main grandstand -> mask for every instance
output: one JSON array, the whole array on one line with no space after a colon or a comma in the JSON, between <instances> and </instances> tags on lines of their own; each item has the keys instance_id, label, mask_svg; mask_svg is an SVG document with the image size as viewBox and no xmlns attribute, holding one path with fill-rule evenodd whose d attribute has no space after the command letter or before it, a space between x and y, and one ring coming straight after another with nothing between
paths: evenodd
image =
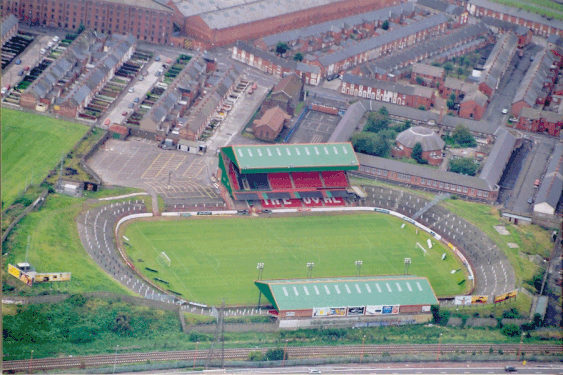
<instances>
[{"instance_id":1,"label":"main grandstand","mask_svg":"<svg viewBox=\"0 0 563 375\"><path fill-rule=\"evenodd\" d=\"M427 278L408 275L397 276L376 276L308 279L270 280L256 280L255 284L273 306L277 315L280 319L295 318L310 318L335 317L388 316L402 314L413 314L430 313L430 306L439 303Z\"/></svg>"},{"instance_id":2,"label":"main grandstand","mask_svg":"<svg viewBox=\"0 0 563 375\"><path fill-rule=\"evenodd\" d=\"M259 200L264 208L272 207L329 206L346 205L346 199L356 196L350 186L346 171L358 171L359 163L351 143L332 143L328 144L257 145L249 146L229 146L221 148L219 160L220 181L235 201L251 201L256 205Z\"/></svg>"}]
</instances>

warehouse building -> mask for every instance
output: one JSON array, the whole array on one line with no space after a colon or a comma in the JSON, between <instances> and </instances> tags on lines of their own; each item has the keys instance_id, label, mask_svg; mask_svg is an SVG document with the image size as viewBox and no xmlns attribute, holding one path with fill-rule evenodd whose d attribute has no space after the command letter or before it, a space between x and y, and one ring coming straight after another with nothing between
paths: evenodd
<instances>
[{"instance_id":1,"label":"warehouse building","mask_svg":"<svg viewBox=\"0 0 563 375\"><path fill-rule=\"evenodd\" d=\"M398 275L396 276L374 276L306 279L256 280L255 284L272 305L275 310L274 314L281 320L298 318L303 319L351 318L365 320L372 318L393 317L404 315L426 314L431 319L431 305L439 303L427 278L408 275Z\"/></svg>"}]
</instances>

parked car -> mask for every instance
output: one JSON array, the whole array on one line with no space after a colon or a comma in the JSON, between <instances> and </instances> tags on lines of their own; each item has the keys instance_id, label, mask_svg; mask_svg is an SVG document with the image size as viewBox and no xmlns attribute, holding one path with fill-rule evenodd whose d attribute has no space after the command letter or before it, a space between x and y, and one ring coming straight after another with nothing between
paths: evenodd
<instances>
[{"instance_id":1,"label":"parked car","mask_svg":"<svg viewBox=\"0 0 563 375\"><path fill-rule=\"evenodd\" d=\"M128 108L132 109L132 107L133 109L135 104L134 103L130 103L128 106Z\"/></svg>"},{"instance_id":2,"label":"parked car","mask_svg":"<svg viewBox=\"0 0 563 375\"><path fill-rule=\"evenodd\" d=\"M143 76L147 76L148 75L148 71L144 71L142 74Z\"/></svg>"},{"instance_id":3,"label":"parked car","mask_svg":"<svg viewBox=\"0 0 563 375\"><path fill-rule=\"evenodd\" d=\"M157 71L155 74L155 76L159 77L162 73L163 72Z\"/></svg>"},{"instance_id":4,"label":"parked car","mask_svg":"<svg viewBox=\"0 0 563 375\"><path fill-rule=\"evenodd\" d=\"M135 92L134 91L134 88L130 87L132 88L129 88L128 92L131 93Z\"/></svg>"},{"instance_id":5,"label":"parked car","mask_svg":"<svg viewBox=\"0 0 563 375\"><path fill-rule=\"evenodd\" d=\"M110 124L110 119L108 118L104 121L104 125L106 125L106 126Z\"/></svg>"},{"instance_id":6,"label":"parked car","mask_svg":"<svg viewBox=\"0 0 563 375\"><path fill-rule=\"evenodd\" d=\"M161 60L160 56L156 56L155 58L155 62L156 60L157 62Z\"/></svg>"},{"instance_id":7,"label":"parked car","mask_svg":"<svg viewBox=\"0 0 563 375\"><path fill-rule=\"evenodd\" d=\"M25 66L23 70L25 71L29 71L30 69L30 67L29 66Z\"/></svg>"},{"instance_id":8,"label":"parked car","mask_svg":"<svg viewBox=\"0 0 563 375\"><path fill-rule=\"evenodd\" d=\"M505 366L505 372L517 372L517 369L513 366Z\"/></svg>"},{"instance_id":9,"label":"parked car","mask_svg":"<svg viewBox=\"0 0 563 375\"><path fill-rule=\"evenodd\" d=\"M58 42L60 40L59 36L55 36L52 40L54 43Z\"/></svg>"},{"instance_id":10,"label":"parked car","mask_svg":"<svg viewBox=\"0 0 563 375\"><path fill-rule=\"evenodd\" d=\"M535 188L536 187L539 187L540 183L540 180L538 179L536 179L534 183Z\"/></svg>"},{"instance_id":11,"label":"parked car","mask_svg":"<svg viewBox=\"0 0 563 375\"><path fill-rule=\"evenodd\" d=\"M21 63L21 59L17 59L15 62L16 65L20 65Z\"/></svg>"},{"instance_id":12,"label":"parked car","mask_svg":"<svg viewBox=\"0 0 563 375\"><path fill-rule=\"evenodd\" d=\"M263 208L262 213L267 214L271 214L272 212L272 210L268 209L264 209Z\"/></svg>"},{"instance_id":13,"label":"parked car","mask_svg":"<svg viewBox=\"0 0 563 375\"><path fill-rule=\"evenodd\" d=\"M41 50L40 48L40 54L45 54L46 53L46 49L42 48Z\"/></svg>"},{"instance_id":14,"label":"parked car","mask_svg":"<svg viewBox=\"0 0 563 375\"><path fill-rule=\"evenodd\" d=\"M18 73L18 76L23 76L24 74L24 70L20 70Z\"/></svg>"},{"instance_id":15,"label":"parked car","mask_svg":"<svg viewBox=\"0 0 563 375\"><path fill-rule=\"evenodd\" d=\"M501 112L503 113L501 114L507 114L508 113L508 109L504 108L504 110L503 108Z\"/></svg>"},{"instance_id":16,"label":"parked car","mask_svg":"<svg viewBox=\"0 0 563 375\"><path fill-rule=\"evenodd\" d=\"M533 203L533 199L534 198L530 197L527 202L529 203L527 204L532 204Z\"/></svg>"},{"instance_id":17,"label":"parked car","mask_svg":"<svg viewBox=\"0 0 563 375\"><path fill-rule=\"evenodd\" d=\"M172 61L171 57L170 59L169 57L166 61L167 64L170 64Z\"/></svg>"},{"instance_id":18,"label":"parked car","mask_svg":"<svg viewBox=\"0 0 563 375\"><path fill-rule=\"evenodd\" d=\"M122 116L126 116L128 113L129 112L125 111L122 113Z\"/></svg>"},{"instance_id":19,"label":"parked car","mask_svg":"<svg viewBox=\"0 0 563 375\"><path fill-rule=\"evenodd\" d=\"M1 90L1 95L3 95L7 93L8 89L5 87L4 86Z\"/></svg>"},{"instance_id":20,"label":"parked car","mask_svg":"<svg viewBox=\"0 0 563 375\"><path fill-rule=\"evenodd\" d=\"M141 81L145 80L144 79L144 76L140 76L138 80Z\"/></svg>"},{"instance_id":21,"label":"parked car","mask_svg":"<svg viewBox=\"0 0 563 375\"><path fill-rule=\"evenodd\" d=\"M140 100L139 96L138 98L137 96L134 100L134 103L138 103Z\"/></svg>"},{"instance_id":22,"label":"parked car","mask_svg":"<svg viewBox=\"0 0 563 375\"><path fill-rule=\"evenodd\" d=\"M49 49L53 47L54 45L54 43L53 42L49 42L47 45L47 49Z\"/></svg>"}]
</instances>

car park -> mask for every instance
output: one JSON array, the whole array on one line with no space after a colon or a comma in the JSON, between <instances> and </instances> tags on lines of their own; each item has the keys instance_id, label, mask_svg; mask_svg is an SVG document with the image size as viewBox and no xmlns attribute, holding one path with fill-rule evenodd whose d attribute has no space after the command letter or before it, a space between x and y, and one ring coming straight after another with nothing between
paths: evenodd
<instances>
[{"instance_id":1,"label":"car park","mask_svg":"<svg viewBox=\"0 0 563 375\"><path fill-rule=\"evenodd\" d=\"M20 65L21 63L21 59L17 59L15 62L16 65Z\"/></svg>"}]
</instances>

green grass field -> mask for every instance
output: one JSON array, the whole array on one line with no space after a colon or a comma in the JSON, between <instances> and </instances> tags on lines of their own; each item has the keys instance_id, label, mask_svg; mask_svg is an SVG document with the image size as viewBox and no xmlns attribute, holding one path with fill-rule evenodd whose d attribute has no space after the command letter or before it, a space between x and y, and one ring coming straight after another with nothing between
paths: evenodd
<instances>
[{"instance_id":1,"label":"green grass field","mask_svg":"<svg viewBox=\"0 0 563 375\"><path fill-rule=\"evenodd\" d=\"M548 0L529 0L525 1L513 0L491 0L494 2L502 4L508 6L524 10L529 12L538 14L554 18L554 19L563 20L563 5L555 3Z\"/></svg>"},{"instance_id":2,"label":"green grass field","mask_svg":"<svg viewBox=\"0 0 563 375\"><path fill-rule=\"evenodd\" d=\"M263 279L307 277L306 262L315 262L313 277L356 276L355 260L363 260L361 275L379 275L400 274L404 273L404 257L411 257L410 274L428 277L437 295L454 295L464 292L468 287L463 272L450 273L461 268L461 263L441 244L433 240L435 246L430 251L426 243L429 236L421 231L416 235L414 226L408 224L401 230L402 220L383 214L355 214L273 218L192 218L187 220L167 221L134 222L127 227L124 234L128 239L128 254L136 265L147 277L165 280L170 284L158 283L163 287L181 293L183 298L209 304L217 304L224 297L227 304L251 304L257 302L257 290L252 281L258 277L256 266L259 261L265 263ZM170 269L158 256L164 251L171 260ZM420 248L416 247L418 241L429 253L425 256ZM448 253L446 260L442 262L441 257L444 252ZM158 274L145 269L155 269Z\"/></svg>"},{"instance_id":3,"label":"green grass field","mask_svg":"<svg viewBox=\"0 0 563 375\"><path fill-rule=\"evenodd\" d=\"M88 130L87 126L39 115L2 108L2 151L1 155L2 161L2 189L1 198L5 208L10 206L30 182L32 176L34 182L39 182L46 176L48 172L56 166L62 155L67 153L72 147Z\"/></svg>"}]
</instances>

